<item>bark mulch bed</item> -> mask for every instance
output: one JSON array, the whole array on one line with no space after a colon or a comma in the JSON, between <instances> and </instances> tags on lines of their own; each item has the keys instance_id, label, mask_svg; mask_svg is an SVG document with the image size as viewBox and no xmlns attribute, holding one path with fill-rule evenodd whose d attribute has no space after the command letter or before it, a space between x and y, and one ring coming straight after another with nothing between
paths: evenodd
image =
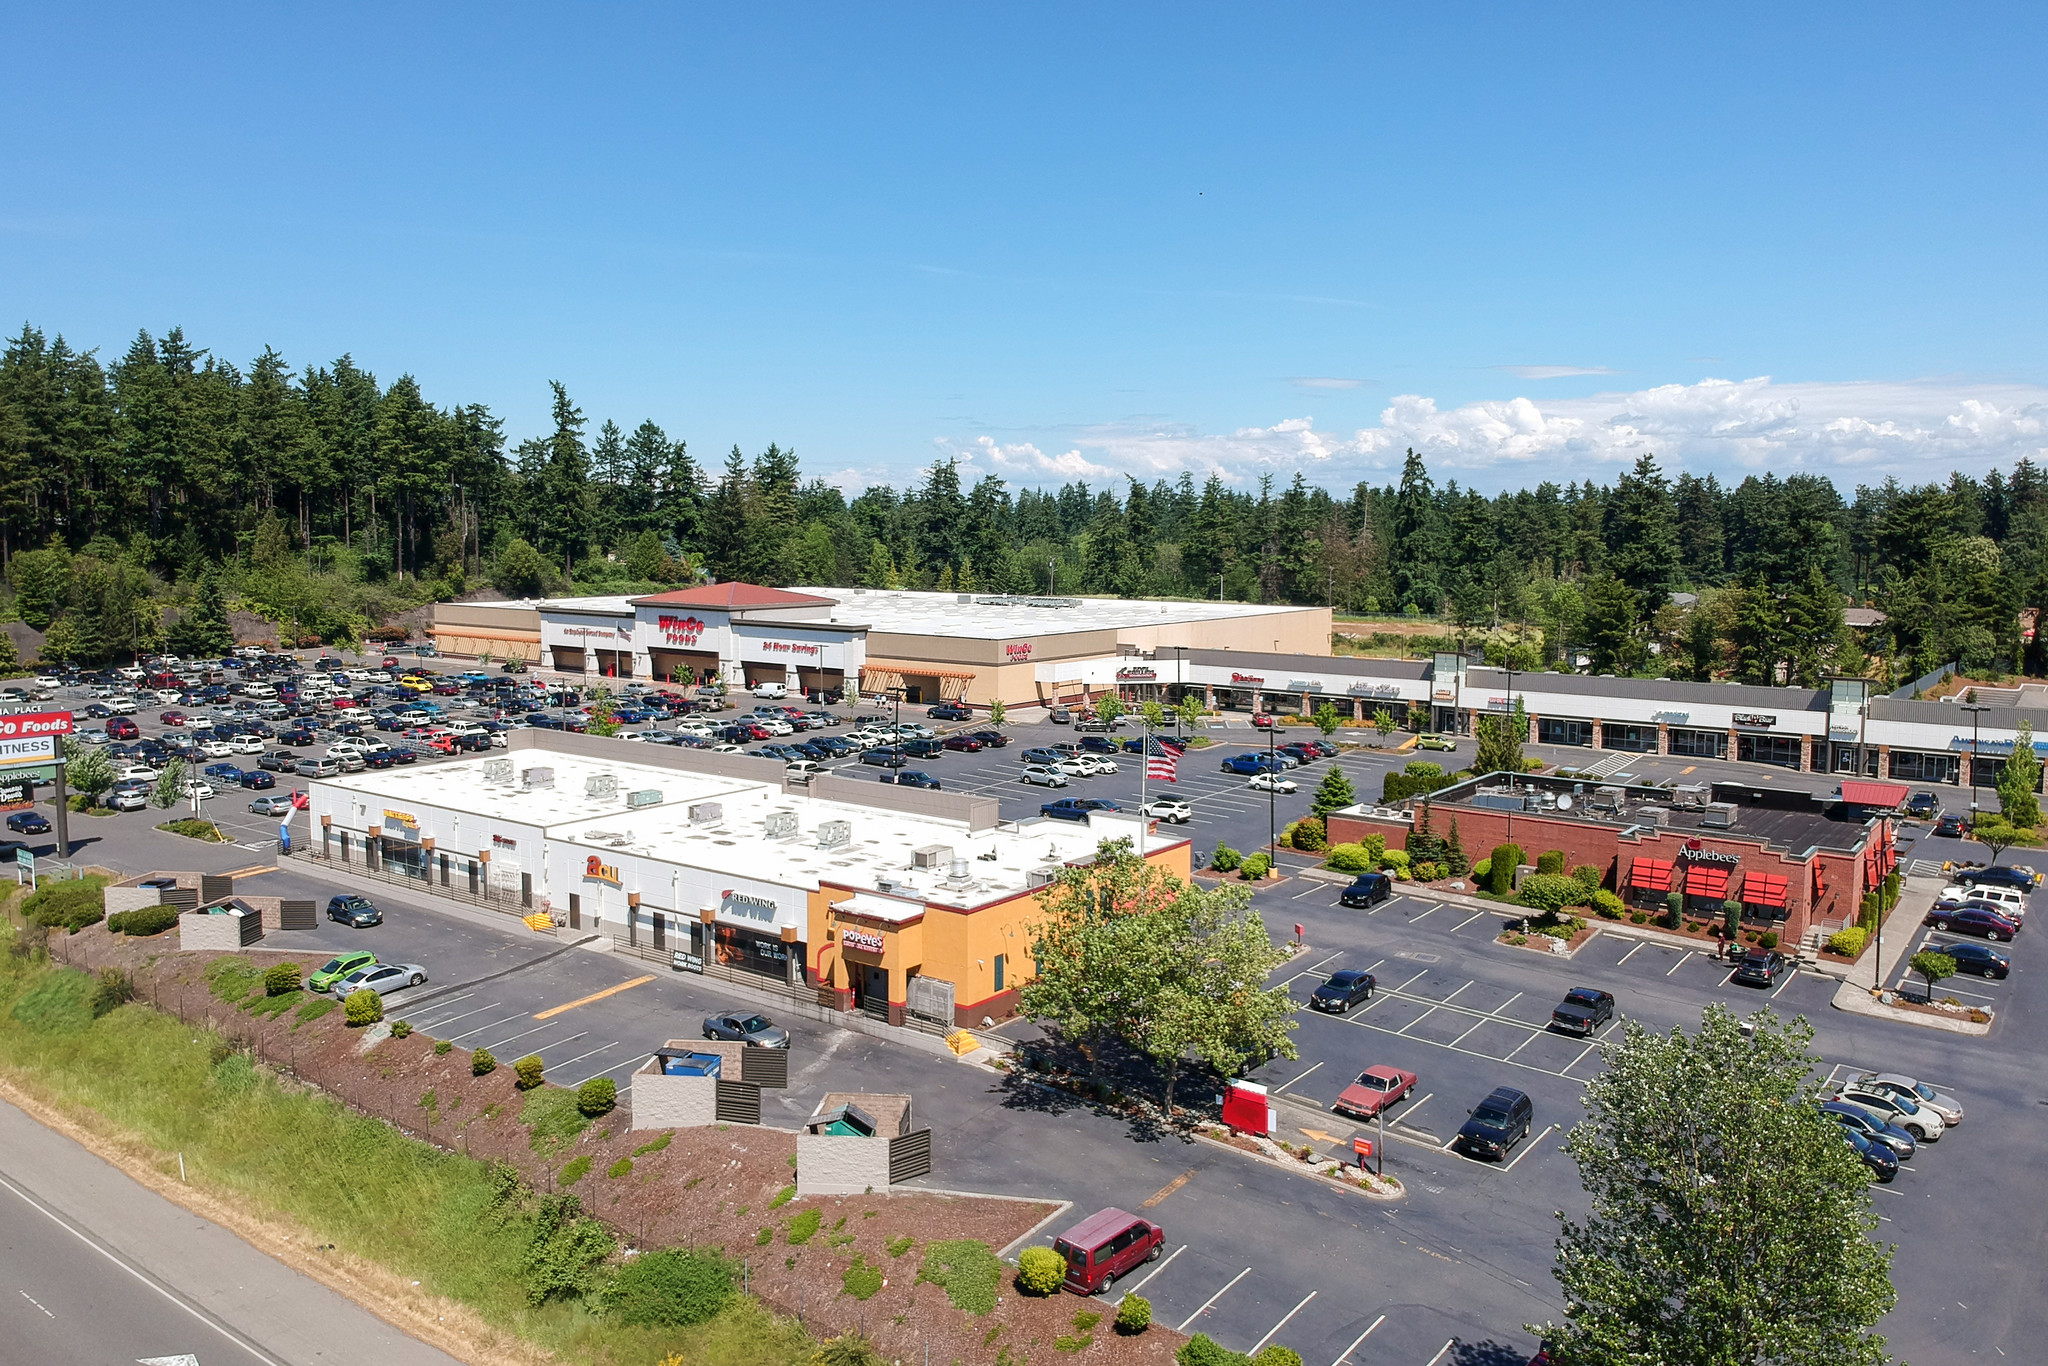
<instances>
[{"instance_id":1,"label":"bark mulch bed","mask_svg":"<svg viewBox=\"0 0 2048 1366\"><path fill-rule=\"evenodd\" d=\"M795 1144L792 1131L744 1125L629 1131L628 1102L575 1135L540 1139L521 1120L540 1097L569 1095L551 1083L528 1095L517 1091L510 1056L486 1077L472 1077L468 1049L435 1054L435 1039L417 1031L402 1040L347 1026L340 1008L303 1023L292 1010L264 1019L215 996L204 972L219 953L176 951L175 931L143 940L110 935L97 924L74 936L52 935L51 948L60 959L90 972L116 965L133 973L139 998L185 1021L204 1021L278 1070L441 1148L512 1165L537 1191L573 1193L629 1247L718 1246L745 1265L749 1291L780 1312L796 1315L818 1337L863 1330L887 1358L921 1362L928 1344L933 1362L1009 1366L1071 1358L1126 1366L1161 1366L1185 1338L1162 1327L1128 1339L1110 1330L1114 1306L1063 1295L1040 1300L1017 1293L1007 1266L998 1282L994 1310L977 1315L954 1308L944 1287L917 1279L928 1243L975 1239L998 1252L1052 1214L1057 1204L926 1192L793 1199ZM864 1301L847 1290L847 1270L862 1266L878 1269L884 1283ZM312 967L304 955L256 951L236 956L259 970L281 961ZM1084 1308L1105 1314L1079 1349L1074 1316Z\"/></svg>"}]
</instances>

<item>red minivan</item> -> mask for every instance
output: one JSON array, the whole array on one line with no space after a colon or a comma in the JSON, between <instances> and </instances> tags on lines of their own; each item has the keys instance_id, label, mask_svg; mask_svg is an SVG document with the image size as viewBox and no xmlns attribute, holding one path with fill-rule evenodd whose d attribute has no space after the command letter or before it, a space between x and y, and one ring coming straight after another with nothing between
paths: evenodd
<instances>
[{"instance_id":1,"label":"red minivan","mask_svg":"<svg viewBox=\"0 0 2048 1366\"><path fill-rule=\"evenodd\" d=\"M1113 1282L1136 1267L1159 1256L1165 1238L1161 1227L1119 1209L1111 1208L1097 1212L1060 1235L1053 1245L1067 1263L1065 1289L1090 1296L1107 1290Z\"/></svg>"}]
</instances>

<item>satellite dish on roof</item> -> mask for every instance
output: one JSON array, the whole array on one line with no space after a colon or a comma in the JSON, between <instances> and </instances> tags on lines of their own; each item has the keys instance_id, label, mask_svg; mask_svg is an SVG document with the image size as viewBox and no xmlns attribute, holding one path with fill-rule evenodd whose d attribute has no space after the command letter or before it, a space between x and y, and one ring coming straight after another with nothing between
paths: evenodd
<instances>
[{"instance_id":1,"label":"satellite dish on roof","mask_svg":"<svg viewBox=\"0 0 2048 1366\"><path fill-rule=\"evenodd\" d=\"M1568 794L1563 794L1558 797L1557 802L1558 809L1568 811L1572 809L1573 805L1573 798Z\"/></svg>"}]
</instances>

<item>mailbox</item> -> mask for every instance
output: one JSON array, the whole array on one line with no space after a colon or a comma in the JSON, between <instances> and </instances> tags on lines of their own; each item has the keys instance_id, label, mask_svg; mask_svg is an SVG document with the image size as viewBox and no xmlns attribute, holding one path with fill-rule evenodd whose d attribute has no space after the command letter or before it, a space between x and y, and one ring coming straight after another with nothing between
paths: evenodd
<instances>
[{"instance_id":1,"label":"mailbox","mask_svg":"<svg viewBox=\"0 0 2048 1366\"><path fill-rule=\"evenodd\" d=\"M1362 1168L1366 1161L1374 1156L1375 1150L1374 1140L1360 1137L1352 1139L1352 1145L1359 1164Z\"/></svg>"},{"instance_id":2,"label":"mailbox","mask_svg":"<svg viewBox=\"0 0 2048 1366\"><path fill-rule=\"evenodd\" d=\"M1227 1083L1222 1106L1222 1118L1224 1123L1238 1132L1254 1135L1269 1135L1277 1125L1277 1117L1265 1086L1251 1082L1234 1080Z\"/></svg>"}]
</instances>

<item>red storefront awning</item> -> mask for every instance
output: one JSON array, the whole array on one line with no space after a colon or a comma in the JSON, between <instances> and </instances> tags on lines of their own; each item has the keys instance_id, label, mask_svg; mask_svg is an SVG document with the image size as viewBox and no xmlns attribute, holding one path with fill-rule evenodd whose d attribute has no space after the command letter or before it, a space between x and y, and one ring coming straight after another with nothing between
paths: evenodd
<instances>
[{"instance_id":1,"label":"red storefront awning","mask_svg":"<svg viewBox=\"0 0 2048 1366\"><path fill-rule=\"evenodd\" d=\"M1908 788L1901 784L1853 780L1842 783L1842 801L1847 804L1868 806L1888 809L1895 808L1905 801L1908 795Z\"/></svg>"},{"instance_id":2,"label":"red storefront awning","mask_svg":"<svg viewBox=\"0 0 2048 1366\"><path fill-rule=\"evenodd\" d=\"M1685 889L1687 895L1721 900L1725 899L1730 873L1729 869L1709 864L1693 864L1686 870Z\"/></svg>"},{"instance_id":3,"label":"red storefront awning","mask_svg":"<svg viewBox=\"0 0 2048 1366\"><path fill-rule=\"evenodd\" d=\"M1788 901L1789 879L1784 876L1765 873L1744 873L1741 899L1745 905L1779 908L1785 907Z\"/></svg>"},{"instance_id":4,"label":"red storefront awning","mask_svg":"<svg viewBox=\"0 0 2048 1366\"><path fill-rule=\"evenodd\" d=\"M1673 887L1674 871L1671 861L1639 858L1632 863L1630 874L1630 886L1635 889L1658 892L1668 892Z\"/></svg>"}]
</instances>

